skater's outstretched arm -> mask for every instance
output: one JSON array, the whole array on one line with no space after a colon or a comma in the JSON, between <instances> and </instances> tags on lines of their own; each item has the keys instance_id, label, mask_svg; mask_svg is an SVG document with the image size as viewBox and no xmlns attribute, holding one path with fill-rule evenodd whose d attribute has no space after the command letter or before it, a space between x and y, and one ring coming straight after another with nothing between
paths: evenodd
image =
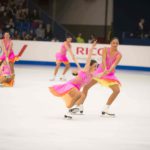
<instances>
[{"instance_id":1,"label":"skater's outstretched arm","mask_svg":"<svg viewBox=\"0 0 150 150\"><path fill-rule=\"evenodd\" d=\"M10 53L11 48L12 50L13 44L11 40L8 50L8 57Z\"/></svg>"},{"instance_id":2,"label":"skater's outstretched arm","mask_svg":"<svg viewBox=\"0 0 150 150\"><path fill-rule=\"evenodd\" d=\"M4 43L2 39L2 49L6 56L8 57L10 53L11 48L12 50L13 43L11 41L8 49L7 51Z\"/></svg>"},{"instance_id":3,"label":"skater's outstretched arm","mask_svg":"<svg viewBox=\"0 0 150 150\"><path fill-rule=\"evenodd\" d=\"M0 77L2 73L3 64L3 61L1 62L0 63Z\"/></svg>"},{"instance_id":4,"label":"skater's outstretched arm","mask_svg":"<svg viewBox=\"0 0 150 150\"><path fill-rule=\"evenodd\" d=\"M73 60L76 64L78 68L79 69L80 69L80 65L79 65L78 61L74 55L71 48L65 43L65 46L66 48L69 52Z\"/></svg>"},{"instance_id":5,"label":"skater's outstretched arm","mask_svg":"<svg viewBox=\"0 0 150 150\"><path fill-rule=\"evenodd\" d=\"M93 43L91 48L90 49L86 60L86 64L84 68L84 70L89 70L90 63L93 52L93 50L95 47L97 43L97 41L93 41L95 42Z\"/></svg>"},{"instance_id":6,"label":"skater's outstretched arm","mask_svg":"<svg viewBox=\"0 0 150 150\"><path fill-rule=\"evenodd\" d=\"M7 56L8 56L8 53L5 47L3 40L1 41L2 49L3 53Z\"/></svg>"},{"instance_id":7,"label":"skater's outstretched arm","mask_svg":"<svg viewBox=\"0 0 150 150\"><path fill-rule=\"evenodd\" d=\"M113 71L116 67L120 61L122 57L121 53L120 55L119 53L115 61L110 68L107 73L107 74Z\"/></svg>"},{"instance_id":8,"label":"skater's outstretched arm","mask_svg":"<svg viewBox=\"0 0 150 150\"><path fill-rule=\"evenodd\" d=\"M9 51L11 50L12 46L12 41L9 47L8 51L7 51L3 41L2 42L2 50L5 54L6 58L6 62L9 67L10 70L9 58L8 60L9 54L10 52Z\"/></svg>"},{"instance_id":9,"label":"skater's outstretched arm","mask_svg":"<svg viewBox=\"0 0 150 150\"><path fill-rule=\"evenodd\" d=\"M107 49L105 47L102 51L102 67L103 71L106 71L107 70L106 65L106 61Z\"/></svg>"}]
</instances>

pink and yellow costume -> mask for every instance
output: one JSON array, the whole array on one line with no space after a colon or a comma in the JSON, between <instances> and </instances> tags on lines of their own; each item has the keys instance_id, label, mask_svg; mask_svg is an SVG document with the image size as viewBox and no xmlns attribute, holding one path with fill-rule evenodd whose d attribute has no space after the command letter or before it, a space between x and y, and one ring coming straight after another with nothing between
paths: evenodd
<instances>
[{"instance_id":1,"label":"pink and yellow costume","mask_svg":"<svg viewBox=\"0 0 150 150\"><path fill-rule=\"evenodd\" d=\"M76 88L79 92L81 88L82 87L90 82L93 76L94 75L89 72L79 71L78 76L75 78L71 80L64 84L56 85L55 85L51 87L49 87L50 90L53 95L58 96L58 97L63 96L68 93L68 92L74 88Z\"/></svg>"},{"instance_id":2,"label":"pink and yellow costume","mask_svg":"<svg viewBox=\"0 0 150 150\"><path fill-rule=\"evenodd\" d=\"M7 87L12 87L14 83L14 76L11 75L11 73L10 66L6 64L4 65L2 65L0 69L1 69L0 78L0 84L2 84L2 86Z\"/></svg>"},{"instance_id":3,"label":"pink and yellow costume","mask_svg":"<svg viewBox=\"0 0 150 150\"><path fill-rule=\"evenodd\" d=\"M14 63L16 59L16 58L12 49L10 49L10 52L8 57L9 61L9 62L13 62ZM11 40L5 41L7 40L3 39L3 42L7 52L9 48L11 43ZM5 60L6 60L6 55L4 52L3 54L0 58L0 61Z\"/></svg>"},{"instance_id":4,"label":"pink and yellow costume","mask_svg":"<svg viewBox=\"0 0 150 150\"><path fill-rule=\"evenodd\" d=\"M61 63L68 64L69 62L69 61L66 55L67 54L67 50L64 44L64 42L61 47L61 50L57 53L56 54L56 62ZM71 45L68 46L71 47Z\"/></svg>"},{"instance_id":5,"label":"pink and yellow costume","mask_svg":"<svg viewBox=\"0 0 150 150\"><path fill-rule=\"evenodd\" d=\"M115 70L113 70L113 71L106 75L100 78L94 77L95 78L93 79L97 81L104 86L108 86L107 87L118 84L118 85L122 85L121 84L115 75ZM114 63L118 55L120 55L120 52L117 52L114 56L110 56L110 48L107 48L106 63L106 69L109 70ZM102 65L103 64L100 64L97 69L94 73L95 77L98 73L99 74L103 72Z\"/></svg>"},{"instance_id":6,"label":"pink and yellow costume","mask_svg":"<svg viewBox=\"0 0 150 150\"><path fill-rule=\"evenodd\" d=\"M10 76L11 74L10 66L8 65L3 65L1 69L1 73L0 76Z\"/></svg>"}]
</instances>

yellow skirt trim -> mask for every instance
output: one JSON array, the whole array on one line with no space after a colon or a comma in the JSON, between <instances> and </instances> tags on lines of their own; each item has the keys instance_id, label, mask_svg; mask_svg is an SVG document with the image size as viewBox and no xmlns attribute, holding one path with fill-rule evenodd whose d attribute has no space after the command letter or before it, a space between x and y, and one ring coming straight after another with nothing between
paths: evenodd
<instances>
[{"instance_id":1,"label":"yellow skirt trim","mask_svg":"<svg viewBox=\"0 0 150 150\"><path fill-rule=\"evenodd\" d=\"M69 64L69 61L61 61L57 60L56 63L60 63Z\"/></svg>"},{"instance_id":2,"label":"yellow skirt trim","mask_svg":"<svg viewBox=\"0 0 150 150\"><path fill-rule=\"evenodd\" d=\"M115 85L117 85L121 86L121 85L118 81L105 79L93 78L95 80L103 86L108 87Z\"/></svg>"}]
</instances>

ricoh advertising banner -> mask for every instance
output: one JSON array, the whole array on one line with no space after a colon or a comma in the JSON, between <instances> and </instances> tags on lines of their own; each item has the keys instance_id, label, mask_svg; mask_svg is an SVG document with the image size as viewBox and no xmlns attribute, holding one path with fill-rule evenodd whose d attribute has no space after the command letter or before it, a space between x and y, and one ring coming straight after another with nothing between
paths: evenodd
<instances>
[{"instance_id":1,"label":"ricoh advertising banner","mask_svg":"<svg viewBox=\"0 0 150 150\"><path fill-rule=\"evenodd\" d=\"M27 45L27 48L20 60L29 61L52 62L55 62L56 59L55 58L56 53L60 50L62 42L51 42L31 41L20 41L14 40L13 43L13 49L16 55L24 45ZM121 53L123 57L120 63L120 65L125 66L133 66L146 67L150 67L150 46L139 46L119 45L118 49ZM72 43L72 49L74 54L77 58L80 63L85 63L88 52L91 46L91 44L87 43L83 44L77 43ZM93 54L92 59L94 59L98 61L100 64L101 60L102 49L110 46L109 44L105 45L106 44L97 44L94 50L93 49ZM67 53L68 59L69 57L70 62L73 62L71 58L69 53ZM2 54L2 50L0 48L0 55Z\"/></svg>"}]
</instances>

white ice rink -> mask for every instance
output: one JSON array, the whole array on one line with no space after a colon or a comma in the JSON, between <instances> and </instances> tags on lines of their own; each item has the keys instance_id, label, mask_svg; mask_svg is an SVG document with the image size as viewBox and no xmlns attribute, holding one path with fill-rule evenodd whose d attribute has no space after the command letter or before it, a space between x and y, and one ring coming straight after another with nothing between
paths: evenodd
<instances>
[{"instance_id":1,"label":"white ice rink","mask_svg":"<svg viewBox=\"0 0 150 150\"><path fill-rule=\"evenodd\" d=\"M26 66L16 65L16 80L14 88L0 88L0 150L150 150L150 72L126 71L117 71L117 75L121 82L122 82L121 93L111 107L111 111L116 113L117 117L115 118L105 118L100 116L100 113L108 97L111 92L108 88L102 87L98 84L89 90L89 95L85 103L85 113L81 116L78 115L74 116L73 120L67 120L63 119L65 109L63 101L59 98L55 97L49 93L48 86L53 84L60 83L59 81L51 82L48 80L53 71L54 67L38 66ZM70 72L69 71L66 77L71 78Z\"/></svg>"}]
</instances>

